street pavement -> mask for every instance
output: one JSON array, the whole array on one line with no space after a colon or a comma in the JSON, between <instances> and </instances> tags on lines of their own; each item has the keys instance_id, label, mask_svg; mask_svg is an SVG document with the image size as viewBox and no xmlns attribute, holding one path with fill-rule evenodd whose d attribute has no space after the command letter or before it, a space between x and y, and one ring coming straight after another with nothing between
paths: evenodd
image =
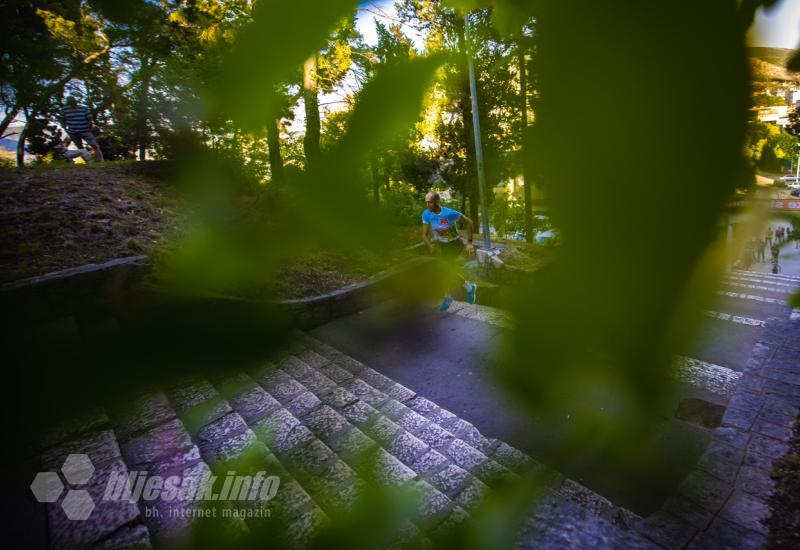
<instances>
[{"instance_id":1,"label":"street pavement","mask_svg":"<svg viewBox=\"0 0 800 550\"><path fill-rule=\"evenodd\" d=\"M505 331L509 329L509 318L500 310L456 302L449 315L440 315L433 306L409 312L387 302L353 315L335 320L310 332L316 337L473 423L485 435L503 440L536 458L545 460L561 433L568 428L569 421L537 421L521 411L496 385L492 376L492 368ZM799 313L785 305L790 294L800 288L800 251L790 242L783 247L781 255L782 272L778 275L770 274L770 263L755 264L747 271L735 270L725 275L718 287L716 299L694 342L676 357L678 391L649 445L651 456L675 467L658 480L637 479L628 471L598 473L591 460L569 465L564 473L615 502L640 514L646 514L658 508L666 494L677 485L703 452L711 437L713 427L697 421L696 415L719 419L734 391L765 322L772 317L786 318ZM695 411L695 418L686 418L675 413L687 406Z\"/></svg>"},{"instance_id":2,"label":"street pavement","mask_svg":"<svg viewBox=\"0 0 800 550\"><path fill-rule=\"evenodd\" d=\"M768 250L766 262L756 262L746 270L736 270L725 274L717 291L717 300L708 313L709 319L701 330L692 346L687 351L687 355L718 365L735 373L743 371L751 349L762 332L765 321L771 317L783 318L798 314L787 305L789 296L800 289L800 250L793 241L785 241L782 245L779 260L781 270L779 274L773 274ZM789 225L788 221L783 220L769 225Z\"/></svg>"},{"instance_id":3,"label":"street pavement","mask_svg":"<svg viewBox=\"0 0 800 550\"><path fill-rule=\"evenodd\" d=\"M501 439L544 463L555 449L561 435L570 428L571 418L534 420L506 396L493 379L492 370L504 330L501 312L456 302L450 315L441 316L432 308L417 311L400 319L393 305L388 303L334 321L310 332L313 336L331 345L465 419L489 437ZM678 484L702 453L711 435L711 430L672 418L672 411L665 411L663 421L650 441L641 443L653 460L661 460L672 466L655 478L644 471L637 477L631 470L599 471L591 457L560 467L561 473L583 484L619 505L644 515L658 508L667 494ZM685 394L704 393L687 384L683 384Z\"/></svg>"}]
</instances>

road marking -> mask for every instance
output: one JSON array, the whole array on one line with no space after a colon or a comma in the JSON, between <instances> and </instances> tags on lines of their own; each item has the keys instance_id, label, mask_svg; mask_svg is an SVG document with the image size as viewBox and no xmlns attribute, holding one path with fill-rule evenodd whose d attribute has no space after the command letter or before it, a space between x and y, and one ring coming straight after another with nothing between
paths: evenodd
<instances>
[{"instance_id":1,"label":"road marking","mask_svg":"<svg viewBox=\"0 0 800 550\"><path fill-rule=\"evenodd\" d=\"M770 279L774 279L790 281L796 281L800 282L800 277L790 275L776 274L756 272L744 270L738 270L735 272L761 277L765 277Z\"/></svg>"},{"instance_id":2,"label":"road marking","mask_svg":"<svg viewBox=\"0 0 800 550\"><path fill-rule=\"evenodd\" d=\"M765 297L756 295L744 294L733 292L729 292L719 290L715 292L719 295L722 295L734 298L744 299L766 303L784 305L786 300Z\"/></svg>"},{"instance_id":3,"label":"road marking","mask_svg":"<svg viewBox=\"0 0 800 550\"><path fill-rule=\"evenodd\" d=\"M723 281L723 284L730 286L741 288L745 288L753 290L761 290L774 293L791 294L795 291L791 290L774 288L758 285L753 285L741 283L729 282Z\"/></svg>"},{"instance_id":4,"label":"road marking","mask_svg":"<svg viewBox=\"0 0 800 550\"><path fill-rule=\"evenodd\" d=\"M765 325L765 321L748 317L738 316L727 313L717 312L708 310L704 312L706 316L721 320L745 325L762 327Z\"/></svg>"},{"instance_id":5,"label":"road marking","mask_svg":"<svg viewBox=\"0 0 800 550\"><path fill-rule=\"evenodd\" d=\"M454 300L451 306L447 313L458 315L465 318L481 321L490 324L503 328L513 328L512 319L510 313L502 309L483 305L473 304L469 304L466 302Z\"/></svg>"},{"instance_id":6,"label":"road marking","mask_svg":"<svg viewBox=\"0 0 800 550\"><path fill-rule=\"evenodd\" d=\"M774 286L787 287L792 289L796 289L800 288L800 282L796 283L780 282L776 281L772 281L745 276L739 276L729 275L725 278L730 279L751 282L755 282Z\"/></svg>"},{"instance_id":7,"label":"road marking","mask_svg":"<svg viewBox=\"0 0 800 550\"><path fill-rule=\"evenodd\" d=\"M727 398L732 396L743 373L725 367L690 357L678 356L675 362L675 369L674 373L678 380Z\"/></svg>"},{"instance_id":8,"label":"road marking","mask_svg":"<svg viewBox=\"0 0 800 550\"><path fill-rule=\"evenodd\" d=\"M793 320L800 320L800 308L794 308L791 313L790 315L790 319Z\"/></svg>"},{"instance_id":9,"label":"road marking","mask_svg":"<svg viewBox=\"0 0 800 550\"><path fill-rule=\"evenodd\" d=\"M689 357L678 356L675 361L675 367L672 373L674 377L681 381L712 393L717 394L727 399L731 397L742 374L731 369ZM480 321L504 328L513 328L512 317L507 311L497 308L479 305L470 305L465 302L454 301L447 313ZM757 326L763 326L764 321L709 311L705 314L736 323Z\"/></svg>"}]
</instances>

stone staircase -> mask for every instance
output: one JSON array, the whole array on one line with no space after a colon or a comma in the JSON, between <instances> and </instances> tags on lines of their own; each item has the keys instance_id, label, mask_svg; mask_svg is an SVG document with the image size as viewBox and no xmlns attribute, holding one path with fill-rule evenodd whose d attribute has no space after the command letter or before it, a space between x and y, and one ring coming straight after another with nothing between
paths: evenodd
<instances>
[{"instance_id":1,"label":"stone staircase","mask_svg":"<svg viewBox=\"0 0 800 550\"><path fill-rule=\"evenodd\" d=\"M306 334L299 331L274 359L245 372L227 373L219 377L190 379L140 395L136 400L97 411L49 436L42 457L43 470L57 471L69 453L88 453L96 469L87 491L98 504L87 521L69 521L56 503L48 505L51 547L161 547L180 540L196 520L180 509L202 507L202 502L163 499L135 504L125 501L99 501L111 472L145 471L157 475L199 479L213 470L239 463L281 478L275 499L250 505L268 507L281 523L283 541L291 547L304 547L338 512L351 506L367 486L408 488L420 496L418 512L395 533L395 547L410 543L430 544L430 538L468 519L493 487L532 470L545 468L514 447L482 435L474 426L405 387ZM624 540L629 547L653 547L634 530L641 519L579 484L551 472L542 507L562 515L567 505L572 516L602 528L604 540ZM540 546L550 518L537 511L520 534L520 547ZM227 538L243 536L256 526L248 519L228 518L221 524Z\"/></svg>"}]
</instances>

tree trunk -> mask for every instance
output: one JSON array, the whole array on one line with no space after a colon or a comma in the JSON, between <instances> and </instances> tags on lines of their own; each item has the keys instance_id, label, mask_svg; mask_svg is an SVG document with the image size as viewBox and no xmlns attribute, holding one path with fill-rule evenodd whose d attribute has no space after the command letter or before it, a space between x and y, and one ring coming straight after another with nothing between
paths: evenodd
<instances>
[{"instance_id":1,"label":"tree trunk","mask_svg":"<svg viewBox=\"0 0 800 550\"><path fill-rule=\"evenodd\" d=\"M139 161L144 161L146 157L146 152L149 145L148 125L149 117L149 107L148 103L151 78L152 58L143 58L141 61L141 87L138 94L136 110L136 129Z\"/></svg>"},{"instance_id":2,"label":"tree trunk","mask_svg":"<svg viewBox=\"0 0 800 550\"><path fill-rule=\"evenodd\" d=\"M24 126L20 133L18 138L16 154L16 159L17 167L24 167L25 144L30 125L34 115L28 115L26 112L26 121Z\"/></svg>"},{"instance_id":3,"label":"tree trunk","mask_svg":"<svg viewBox=\"0 0 800 550\"><path fill-rule=\"evenodd\" d=\"M10 124L14 119L19 111L19 107L13 106L11 110L6 113L6 114L0 123L0 138L4 137L5 132Z\"/></svg>"},{"instance_id":4,"label":"tree trunk","mask_svg":"<svg viewBox=\"0 0 800 550\"><path fill-rule=\"evenodd\" d=\"M533 183L525 172L525 158L526 154L525 141L525 132L528 123L527 118L527 78L525 60L525 55L522 44L518 44L518 57L520 84L520 98L521 132L520 137L522 165L524 200L524 217L526 241L529 243L533 242L532 203L532 191L531 187Z\"/></svg>"},{"instance_id":5,"label":"tree trunk","mask_svg":"<svg viewBox=\"0 0 800 550\"><path fill-rule=\"evenodd\" d=\"M309 169L315 166L320 156L320 118L318 96L317 69L317 54L313 54L304 64L303 83L303 93L305 110L306 126L306 132L304 138L304 151L306 159L306 168Z\"/></svg>"},{"instance_id":6,"label":"tree trunk","mask_svg":"<svg viewBox=\"0 0 800 550\"><path fill-rule=\"evenodd\" d=\"M269 162L271 174L271 181L275 182L283 180L284 174L284 166L280 149L280 140L279 131L280 117L276 115L267 123L267 138L268 144Z\"/></svg>"},{"instance_id":7,"label":"tree trunk","mask_svg":"<svg viewBox=\"0 0 800 550\"><path fill-rule=\"evenodd\" d=\"M378 151L373 151L370 161L371 172L373 184L373 201L377 206L380 202L380 187L381 183L380 174L378 163Z\"/></svg>"}]
</instances>

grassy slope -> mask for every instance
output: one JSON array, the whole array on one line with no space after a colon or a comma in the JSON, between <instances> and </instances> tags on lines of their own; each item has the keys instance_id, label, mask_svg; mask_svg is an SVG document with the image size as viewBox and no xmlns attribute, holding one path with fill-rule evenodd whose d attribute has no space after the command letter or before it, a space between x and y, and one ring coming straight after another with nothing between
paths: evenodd
<instances>
[{"instance_id":1,"label":"grassy slope","mask_svg":"<svg viewBox=\"0 0 800 550\"><path fill-rule=\"evenodd\" d=\"M87 166L60 164L23 169L0 169L0 282L7 282L90 263L97 263L132 255L151 255L156 250L168 250L186 225L185 204L163 176L169 166L156 162L141 163L110 163ZM420 227L400 227L395 229L396 249L377 253L363 252L343 254L326 251L308 251L281 268L272 282L265 280L265 289L272 289L284 298L296 298L321 294L364 279L410 256L403 248L420 241Z\"/></svg>"},{"instance_id":2,"label":"grassy slope","mask_svg":"<svg viewBox=\"0 0 800 550\"><path fill-rule=\"evenodd\" d=\"M791 49L779 48L751 47L747 49L753 71L755 80L764 82L769 81L777 81L800 82L800 73L793 73L786 70L785 68L788 61L793 52Z\"/></svg>"},{"instance_id":3,"label":"grassy slope","mask_svg":"<svg viewBox=\"0 0 800 550\"><path fill-rule=\"evenodd\" d=\"M759 59L768 63L784 67L788 61L794 50L785 48L757 47L747 47L748 56Z\"/></svg>"},{"instance_id":4,"label":"grassy slope","mask_svg":"<svg viewBox=\"0 0 800 550\"><path fill-rule=\"evenodd\" d=\"M120 257L150 253L165 236L175 230L179 221L178 202L156 174L160 164L113 163L85 166L60 164L33 168L0 170L0 283L90 263L101 262Z\"/></svg>"}]
</instances>

